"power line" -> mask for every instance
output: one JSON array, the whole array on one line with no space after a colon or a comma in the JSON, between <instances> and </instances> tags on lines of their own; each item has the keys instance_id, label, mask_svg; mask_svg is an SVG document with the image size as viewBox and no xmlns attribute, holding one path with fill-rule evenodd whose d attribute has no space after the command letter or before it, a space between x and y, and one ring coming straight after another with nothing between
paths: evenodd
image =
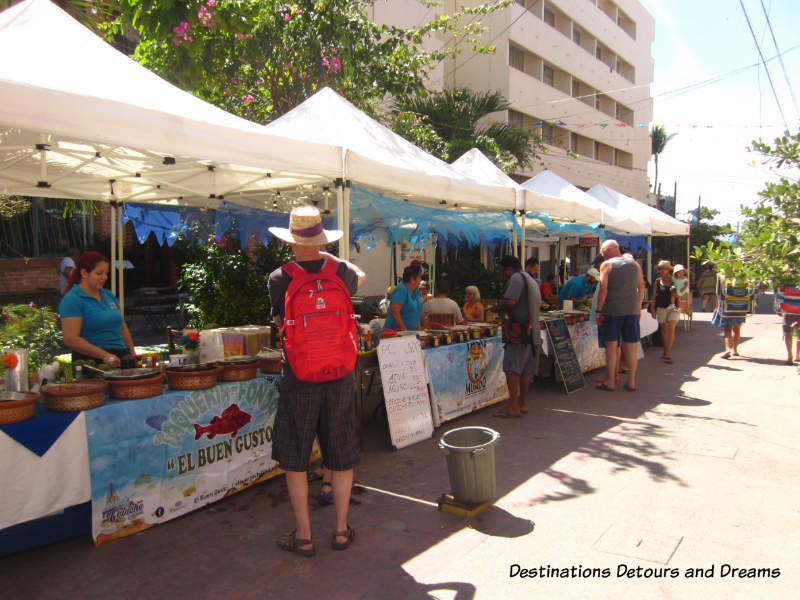
<instances>
[{"instance_id":1,"label":"power line","mask_svg":"<svg viewBox=\"0 0 800 600\"><path fill-rule=\"evenodd\" d=\"M791 85L788 74L781 56L780 51L774 33L769 16L762 0L759 0L764 13L769 30L780 61L780 64L784 74L794 105L796 113L800 116L800 109L798 109L798 104Z\"/></svg>"},{"instance_id":2,"label":"power line","mask_svg":"<svg viewBox=\"0 0 800 600\"><path fill-rule=\"evenodd\" d=\"M762 63L764 65L765 71L777 105L785 126L788 126L784 114L768 69L759 44L751 24L742 0L738 0L742 9L750 32L752 36Z\"/></svg>"}]
</instances>

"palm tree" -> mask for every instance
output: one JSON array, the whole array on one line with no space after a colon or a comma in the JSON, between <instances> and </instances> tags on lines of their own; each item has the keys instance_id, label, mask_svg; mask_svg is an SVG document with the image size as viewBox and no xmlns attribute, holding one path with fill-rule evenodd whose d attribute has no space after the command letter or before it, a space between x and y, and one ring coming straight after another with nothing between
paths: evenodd
<instances>
[{"instance_id":1,"label":"palm tree","mask_svg":"<svg viewBox=\"0 0 800 600\"><path fill-rule=\"evenodd\" d=\"M530 161L536 157L536 150L542 148L540 140L533 132L504 122L485 125L478 125L479 120L492 113L509 110L511 104L498 92L478 92L465 88L455 88L426 94L402 97L396 100L393 108L394 114L411 113L418 115L446 144L447 161L452 162L475 146L506 172L530 165Z\"/></svg>"},{"instance_id":2,"label":"palm tree","mask_svg":"<svg viewBox=\"0 0 800 600\"><path fill-rule=\"evenodd\" d=\"M654 193L657 193L658 175L658 166L659 156L664 150L667 144L678 133L667 134L664 128L660 126L654 126L651 130L650 136L651 138L651 154L653 155L655 164L655 178L653 188Z\"/></svg>"}]
</instances>

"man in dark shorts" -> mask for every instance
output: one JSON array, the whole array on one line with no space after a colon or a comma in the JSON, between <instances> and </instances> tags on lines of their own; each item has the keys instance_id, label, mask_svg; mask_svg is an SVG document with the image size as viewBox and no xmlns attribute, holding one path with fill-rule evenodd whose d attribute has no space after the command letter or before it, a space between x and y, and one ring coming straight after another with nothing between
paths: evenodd
<instances>
[{"instance_id":1,"label":"man in dark shorts","mask_svg":"<svg viewBox=\"0 0 800 600\"><path fill-rule=\"evenodd\" d=\"M352 371L338 379L318 383L299 380L284 351L278 408L274 423L272 456L286 472L286 480L297 529L279 538L279 548L307 557L316 554L312 540L308 501L308 486L307 469L315 436L319 439L325 467L331 470L336 521L332 543L332 549L344 550L351 544L355 533L348 523L347 516L355 466L358 462L360 452L355 418L353 376ZM326 260L335 258L321 250L325 245L339 239L344 232L323 230L320 212L314 207L304 206L292 210L289 229L270 227L270 232L290 245L299 266L311 273L319 272ZM269 289L273 320L279 328L283 326L286 293L292 278L279 267L269 275ZM342 280L351 296L365 279L364 273L353 264L341 260L336 274Z\"/></svg>"},{"instance_id":2,"label":"man in dark shorts","mask_svg":"<svg viewBox=\"0 0 800 600\"><path fill-rule=\"evenodd\" d=\"M628 380L624 387L626 391L635 391L640 333L639 326L640 312L645 290L644 280L639 264L629 255L623 256L616 240L606 240L601 247L601 254L605 259L600 268L600 288L597 301L597 321L599 346L605 348L607 368L605 378L597 383L596 388L605 391L613 391L616 386L618 349L621 342L623 355L628 371Z\"/></svg>"},{"instance_id":3,"label":"man in dark shorts","mask_svg":"<svg viewBox=\"0 0 800 600\"><path fill-rule=\"evenodd\" d=\"M503 370L506 376L509 393L509 400L506 406L495 413L494 416L504 418L515 418L527 413L526 399L530 384L536 374L541 346L541 334L539 328L539 314L541 298L538 286L530 275L522 270L520 260L512 256L504 256L500 263L504 274L508 279L508 285L499 309L504 313L503 354ZM511 323L515 324L515 333L520 334L511 339Z\"/></svg>"}]
</instances>

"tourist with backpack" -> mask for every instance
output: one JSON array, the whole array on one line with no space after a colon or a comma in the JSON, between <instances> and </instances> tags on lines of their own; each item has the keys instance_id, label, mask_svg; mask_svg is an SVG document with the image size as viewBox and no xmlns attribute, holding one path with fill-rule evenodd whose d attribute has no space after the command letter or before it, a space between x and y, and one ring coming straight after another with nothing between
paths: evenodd
<instances>
[{"instance_id":1,"label":"tourist with backpack","mask_svg":"<svg viewBox=\"0 0 800 600\"><path fill-rule=\"evenodd\" d=\"M322 251L324 246L341 238L344 232L324 229L319 211L310 205L292 210L288 229L269 227L270 232L291 246L295 260L272 272L268 278L273 320L281 331L283 355L278 408L274 423L272 456L286 472L287 485L296 523L296 529L276 541L281 549L306 557L314 556L316 549L312 540L308 501L307 471L314 439L318 436L325 467L331 470L336 521L331 541L333 550L345 550L356 536L347 519L354 469L359 459L359 444L355 417L353 372L357 354L357 331L356 318L350 297L366 277L358 267Z\"/></svg>"}]
</instances>

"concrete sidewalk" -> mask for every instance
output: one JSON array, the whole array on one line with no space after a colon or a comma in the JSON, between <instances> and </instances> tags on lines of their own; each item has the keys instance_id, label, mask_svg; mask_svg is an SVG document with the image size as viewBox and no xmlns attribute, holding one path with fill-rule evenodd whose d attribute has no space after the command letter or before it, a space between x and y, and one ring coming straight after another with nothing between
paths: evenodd
<instances>
[{"instance_id":1,"label":"concrete sidewalk","mask_svg":"<svg viewBox=\"0 0 800 600\"><path fill-rule=\"evenodd\" d=\"M590 386L568 397L553 381L533 386L530 414L521 419L496 419L492 407L446 424L432 439L392 453L384 423L367 423L364 453L355 478L370 489L356 487L350 517L358 537L345 553L329 549L334 509L311 504L317 556L306 560L278 550L273 540L293 526L284 481L280 477L159 527L95 548L88 539L79 539L0 559L4 598L342 598L576 598L791 598L800 584L798 531L800 527L800 428L796 414L800 381L797 368L786 366L778 316L765 314L747 318L739 358L721 360L721 330L708 324L710 313L696 313L693 332L679 330L671 366L659 360L661 348L646 348L636 393L599 391ZM470 520L436 510L435 500L449 488L445 461L436 446L444 430L468 425L486 425L502 433L496 452L498 499L486 512Z\"/></svg>"}]
</instances>

